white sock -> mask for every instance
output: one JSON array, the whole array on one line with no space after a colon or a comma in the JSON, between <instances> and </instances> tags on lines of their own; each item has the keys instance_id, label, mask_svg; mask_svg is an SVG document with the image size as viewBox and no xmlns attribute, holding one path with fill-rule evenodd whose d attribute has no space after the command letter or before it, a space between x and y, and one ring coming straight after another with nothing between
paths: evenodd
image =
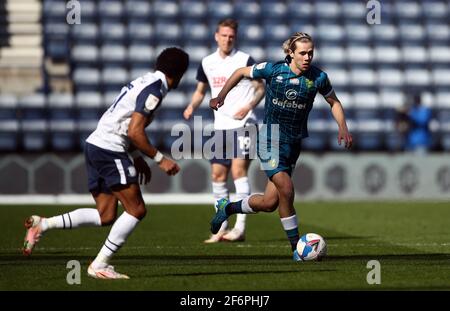
<instances>
[{"instance_id":1,"label":"white sock","mask_svg":"<svg viewBox=\"0 0 450 311\"><path fill-rule=\"evenodd\" d=\"M86 226L101 226L101 220L100 215L97 209L89 208L81 208L68 213L44 219L42 219L41 227L44 232L50 229L71 229Z\"/></svg>"},{"instance_id":2,"label":"white sock","mask_svg":"<svg viewBox=\"0 0 450 311\"><path fill-rule=\"evenodd\" d=\"M227 188L226 187L226 182L212 182L212 186L214 198L214 207L217 200L224 198L229 199L229 192ZM219 231L227 230L228 226L228 220L227 220L223 222L221 227ZM215 208L215 209L217 213L217 208Z\"/></svg>"},{"instance_id":3,"label":"white sock","mask_svg":"<svg viewBox=\"0 0 450 311\"><path fill-rule=\"evenodd\" d=\"M282 218L280 218L282 225L285 231L290 230L297 228L298 228L298 224L297 215L295 214L293 215L288 217Z\"/></svg>"},{"instance_id":4,"label":"white sock","mask_svg":"<svg viewBox=\"0 0 450 311\"><path fill-rule=\"evenodd\" d=\"M248 177L240 177L242 178L235 179L234 182L236 190L236 199L237 201L242 200L249 196L250 192L250 187L248 179ZM240 231L240 232L244 232L245 230L246 220L247 214L237 214L236 218L236 222L234 228Z\"/></svg>"},{"instance_id":5,"label":"white sock","mask_svg":"<svg viewBox=\"0 0 450 311\"><path fill-rule=\"evenodd\" d=\"M241 204L242 212L245 214L252 214L257 213L250 207L249 202L249 200L252 195L250 195L243 199Z\"/></svg>"},{"instance_id":6,"label":"white sock","mask_svg":"<svg viewBox=\"0 0 450 311\"><path fill-rule=\"evenodd\" d=\"M113 225L109 234L104 244L96 258L92 263L94 268L102 268L108 265L109 262L112 257L120 248L125 242L128 237L133 231L139 222L140 220L124 211L121 216L117 219Z\"/></svg>"}]
</instances>

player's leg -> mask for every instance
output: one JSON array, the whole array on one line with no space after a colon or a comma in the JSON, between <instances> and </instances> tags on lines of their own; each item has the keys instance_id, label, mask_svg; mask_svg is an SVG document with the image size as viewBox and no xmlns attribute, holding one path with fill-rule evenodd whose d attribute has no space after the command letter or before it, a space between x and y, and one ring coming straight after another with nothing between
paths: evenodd
<instances>
[{"instance_id":1,"label":"player's leg","mask_svg":"<svg viewBox=\"0 0 450 311\"><path fill-rule=\"evenodd\" d=\"M230 168L229 164L229 160L225 160L213 159L211 162L211 174L212 186L214 201L215 202L221 199L229 199L229 191L226 185L226 182ZM216 234L212 234L208 239L203 242L207 243L216 243L221 241L223 236L227 233L228 221L224 221L221 226L219 230ZM218 209L215 207L216 213Z\"/></svg>"},{"instance_id":2,"label":"player's leg","mask_svg":"<svg viewBox=\"0 0 450 311\"><path fill-rule=\"evenodd\" d=\"M298 224L296 212L294 206L294 200L295 192L292 180L289 174L285 171L281 171L273 176L272 180L279 193L279 203L278 210L281 222L290 243L293 252L295 250L299 239Z\"/></svg>"},{"instance_id":3,"label":"player's leg","mask_svg":"<svg viewBox=\"0 0 450 311\"><path fill-rule=\"evenodd\" d=\"M236 158L232 160L231 171L232 176L234 181L236 192L236 200L240 201L250 195L250 187L248 177L248 170L250 163L249 159ZM236 222L233 229L223 236L223 239L227 241L241 241L245 240L245 230L246 220L247 214L240 213L236 215Z\"/></svg>"},{"instance_id":4,"label":"player's leg","mask_svg":"<svg viewBox=\"0 0 450 311\"><path fill-rule=\"evenodd\" d=\"M115 253L119 251L138 224L146 215L146 209L139 186L135 183L130 184L111 187L112 188L114 196L121 202L125 210L117 219L114 223L109 234L97 256L90 266L88 270L89 275L97 278L114 279L128 278L128 276L118 273L114 269L110 264L110 262Z\"/></svg>"},{"instance_id":5,"label":"player's leg","mask_svg":"<svg viewBox=\"0 0 450 311\"><path fill-rule=\"evenodd\" d=\"M223 221L227 220L230 215L240 213L247 214L251 214L259 212L272 212L278 208L279 196L278 191L274 184L269 180L267 183L264 194L252 194L242 200L234 202L231 202L227 200L221 200L217 202L218 211L211 222L211 232L214 233L218 231Z\"/></svg>"}]
</instances>

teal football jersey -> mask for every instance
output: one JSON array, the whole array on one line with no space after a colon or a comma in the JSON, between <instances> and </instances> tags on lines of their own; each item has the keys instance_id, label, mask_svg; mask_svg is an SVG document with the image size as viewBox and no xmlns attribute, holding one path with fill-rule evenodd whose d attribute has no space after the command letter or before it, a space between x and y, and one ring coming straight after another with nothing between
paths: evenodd
<instances>
[{"instance_id":1,"label":"teal football jersey","mask_svg":"<svg viewBox=\"0 0 450 311\"><path fill-rule=\"evenodd\" d=\"M280 142L296 142L308 136L307 122L309 113L311 111L315 97L318 92L327 97L332 91L332 87L326 73L312 65L306 72L301 75L296 75L285 61L280 62L272 63L267 62L254 65L252 69L252 78L261 78L266 80L265 108L264 123L268 125L275 124L279 124L280 131L279 136Z\"/></svg>"}]
</instances>

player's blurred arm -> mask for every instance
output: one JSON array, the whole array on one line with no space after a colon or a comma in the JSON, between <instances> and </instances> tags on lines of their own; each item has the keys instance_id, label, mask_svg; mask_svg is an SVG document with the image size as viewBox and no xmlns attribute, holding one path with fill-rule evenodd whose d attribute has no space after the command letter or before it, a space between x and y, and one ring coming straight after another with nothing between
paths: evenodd
<instances>
[{"instance_id":1,"label":"player's blurred arm","mask_svg":"<svg viewBox=\"0 0 450 311\"><path fill-rule=\"evenodd\" d=\"M198 107L202 102L205 96L207 90L208 84L200 81L197 84L196 90L194 92L192 96L190 104L187 106L183 114L184 118L187 120L191 117L193 113Z\"/></svg>"},{"instance_id":2,"label":"player's blurred arm","mask_svg":"<svg viewBox=\"0 0 450 311\"><path fill-rule=\"evenodd\" d=\"M149 117L137 112L133 112L131 117L131 121L128 128L128 136L132 144L137 148L143 153L151 158L157 162L160 168L164 171L169 175L175 175L180 169L178 165L172 160L162 155L149 141L147 136L145 132L145 128L149 122Z\"/></svg>"},{"instance_id":3,"label":"player's blurred arm","mask_svg":"<svg viewBox=\"0 0 450 311\"><path fill-rule=\"evenodd\" d=\"M210 100L210 104L209 105L212 109L216 110L221 106L222 106L226 97L230 90L240 82L244 77L251 78L251 74L252 66L247 66L249 67L243 67L236 70L233 73L227 81L222 89L219 93L217 97Z\"/></svg>"},{"instance_id":4,"label":"player's blurred arm","mask_svg":"<svg viewBox=\"0 0 450 311\"><path fill-rule=\"evenodd\" d=\"M245 117L250 110L255 108L260 102L264 96L265 94L265 87L263 82L259 79L251 80L254 87L254 95L252 100L246 105L245 105L236 112L234 116L236 119L241 120Z\"/></svg>"},{"instance_id":5,"label":"player's blurred arm","mask_svg":"<svg viewBox=\"0 0 450 311\"><path fill-rule=\"evenodd\" d=\"M339 130L338 131L338 144L340 145L343 138L346 147L347 149L351 148L353 142L352 135L349 133L348 128L346 123L344 111L342 105L336 95L334 91L324 99L330 104L332 114L338 125Z\"/></svg>"}]
</instances>

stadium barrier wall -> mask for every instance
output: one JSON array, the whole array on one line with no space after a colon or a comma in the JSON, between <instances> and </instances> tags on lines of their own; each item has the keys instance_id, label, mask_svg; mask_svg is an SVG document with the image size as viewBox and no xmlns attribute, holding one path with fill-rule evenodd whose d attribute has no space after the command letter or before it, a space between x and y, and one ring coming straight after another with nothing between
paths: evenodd
<instances>
[{"instance_id":1,"label":"stadium barrier wall","mask_svg":"<svg viewBox=\"0 0 450 311\"><path fill-rule=\"evenodd\" d=\"M336 200L450 200L450 162L446 154L430 154L426 155L402 154L362 153L354 154L330 153L319 155L305 152L300 157L293 175L297 201ZM0 204L53 204L87 204L94 203L87 190L87 181L83 154L68 155L48 154L32 155L10 154L0 157ZM210 179L210 165L206 159L179 160L181 171L176 177L170 177L161 171L154 162L148 160L152 170L152 179L149 185L142 186L145 201L159 204L190 203L195 204L212 202ZM267 181L265 174L260 170L259 161L255 160L250 166L249 177L253 192L263 192ZM233 193L234 185L230 177L227 183Z\"/></svg>"}]
</instances>

